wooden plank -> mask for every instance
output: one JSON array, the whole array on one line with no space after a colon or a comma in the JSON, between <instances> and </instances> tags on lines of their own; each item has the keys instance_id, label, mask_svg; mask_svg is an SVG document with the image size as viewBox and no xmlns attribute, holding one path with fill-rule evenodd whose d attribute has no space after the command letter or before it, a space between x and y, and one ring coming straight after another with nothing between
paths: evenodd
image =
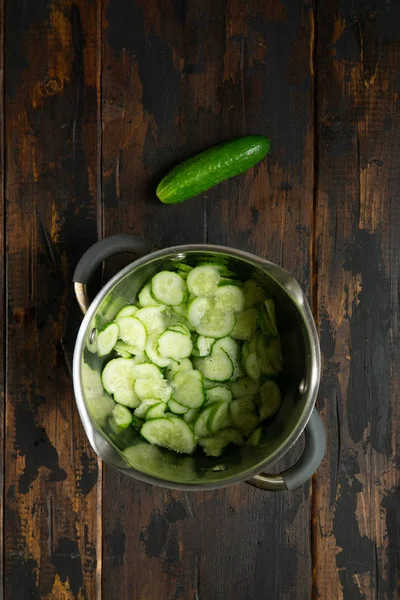
<instances>
[{"instance_id":1,"label":"wooden plank","mask_svg":"<svg viewBox=\"0 0 400 600\"><path fill-rule=\"evenodd\" d=\"M399 439L399 290L400 180L398 167L400 156L400 10L397 2L349 3L334 1L320 5L318 24L318 187L316 215L319 323L324 364L320 403L329 435L327 458L316 479L313 513L314 555L315 565L314 598L394 599L399 597L399 535L400 505L398 455Z\"/></svg>"},{"instance_id":2,"label":"wooden plank","mask_svg":"<svg viewBox=\"0 0 400 600\"><path fill-rule=\"evenodd\" d=\"M105 38L103 76L103 147L104 233L133 232L150 237L160 246L200 241L226 244L252 251L286 266L309 290L313 176L313 13L309 2L238 2L218 0L167 3L120 0L108 0L104 13ZM243 599L284 598L308 599L311 593L310 508L309 485L291 494L266 494L243 484L217 492L184 494L137 483L106 467L104 485L104 596L154 599L181 598ZM205 147L247 132L270 134L273 148L269 160L244 176L221 185L198 198L178 206L162 206L154 197L155 185L166 169L177 161ZM117 260L110 271L122 264Z\"/></svg>"},{"instance_id":3,"label":"wooden plank","mask_svg":"<svg viewBox=\"0 0 400 600\"><path fill-rule=\"evenodd\" d=\"M95 2L57 0L53 2L8 0L5 11L6 49L5 63L7 233L7 308L8 314L7 361L5 509L5 595L6 599L27 598L66 599L99 598L100 590L96 574L97 562L102 563L97 548L101 527L97 511L99 480L98 464L81 426L73 397L70 369L71 353L81 317L73 297L72 274L79 256L97 237L97 150L98 38L99 13Z\"/></svg>"}]
</instances>

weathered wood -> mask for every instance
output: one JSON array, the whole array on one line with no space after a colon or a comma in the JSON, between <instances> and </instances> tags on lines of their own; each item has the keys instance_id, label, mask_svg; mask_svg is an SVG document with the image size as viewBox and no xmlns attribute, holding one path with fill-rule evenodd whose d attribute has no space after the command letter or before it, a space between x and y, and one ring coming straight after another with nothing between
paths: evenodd
<instances>
[{"instance_id":1,"label":"weathered wood","mask_svg":"<svg viewBox=\"0 0 400 600\"><path fill-rule=\"evenodd\" d=\"M400 112L400 15L398 2L350 3L335 1L320 4L318 26L318 119L317 142L318 179L316 219L319 323L324 364L319 406L327 423L329 439L326 461L319 470L313 496L314 597L328 599L394 599L399 597L399 540L400 504L398 456L400 426L399 403L399 260L400 212L399 208Z\"/></svg>"},{"instance_id":2,"label":"weathered wood","mask_svg":"<svg viewBox=\"0 0 400 600\"><path fill-rule=\"evenodd\" d=\"M313 12L309 2L238 2L218 0L168 3L120 0L108 0L104 8L103 133L104 234L130 231L150 237L160 246L200 241L225 244L252 251L284 265L309 289L313 176ZM242 484L220 492L191 494L169 492L133 481L106 467L104 483L104 535L103 568L104 597L160 599L231 599L292 598L308 600L311 593L311 570L309 485L289 495L266 494ZM266 133L273 140L269 160L239 179L232 180L180 206L163 206L154 197L155 184L170 165L205 147L247 132Z\"/></svg>"},{"instance_id":3,"label":"weathered wood","mask_svg":"<svg viewBox=\"0 0 400 600\"><path fill-rule=\"evenodd\" d=\"M101 525L97 509L99 475L97 462L80 424L73 397L70 369L71 354L80 318L73 296L71 282L74 267L80 255L97 237L97 157L98 32L99 16L95 2L59 0L53 2L10 0L6 2L5 106L6 110L7 286L8 333L7 342L6 451L5 492L7 503L5 513L5 597L10 600L30 598L95 598L101 593L96 575L97 561L101 564L98 548Z\"/></svg>"}]
</instances>

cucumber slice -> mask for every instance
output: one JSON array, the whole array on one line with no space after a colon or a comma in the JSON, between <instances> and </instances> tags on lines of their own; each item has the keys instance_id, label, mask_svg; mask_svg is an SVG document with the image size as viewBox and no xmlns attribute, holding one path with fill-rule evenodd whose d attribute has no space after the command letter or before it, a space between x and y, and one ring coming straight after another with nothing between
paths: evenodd
<instances>
[{"instance_id":1,"label":"cucumber slice","mask_svg":"<svg viewBox=\"0 0 400 600\"><path fill-rule=\"evenodd\" d=\"M166 329L168 325L167 318L165 312L166 306L161 305L157 306L150 306L142 308L138 310L135 316L138 319L144 324L147 334L160 334Z\"/></svg>"},{"instance_id":2,"label":"cucumber slice","mask_svg":"<svg viewBox=\"0 0 400 600\"><path fill-rule=\"evenodd\" d=\"M132 420L132 414L130 410L125 406L117 404L112 411L112 415L115 421L118 426L125 429L131 424Z\"/></svg>"},{"instance_id":3,"label":"cucumber slice","mask_svg":"<svg viewBox=\"0 0 400 600\"><path fill-rule=\"evenodd\" d=\"M145 419L146 421L152 419L164 417L165 411L166 406L164 402L158 402L158 403L151 406L147 411L145 415Z\"/></svg>"},{"instance_id":4,"label":"cucumber slice","mask_svg":"<svg viewBox=\"0 0 400 600\"><path fill-rule=\"evenodd\" d=\"M133 365L132 359L118 358L110 361L104 368L101 375L102 384L107 393L112 394L118 389L132 389L134 383Z\"/></svg>"},{"instance_id":5,"label":"cucumber slice","mask_svg":"<svg viewBox=\"0 0 400 600\"><path fill-rule=\"evenodd\" d=\"M166 204L179 203L200 193L228 178L242 173L264 158L270 149L270 140L260 135L252 135L235 139L206 150L176 166L163 178L157 187L156 194L161 201Z\"/></svg>"},{"instance_id":6,"label":"cucumber slice","mask_svg":"<svg viewBox=\"0 0 400 600\"><path fill-rule=\"evenodd\" d=\"M231 443L241 447L244 443L244 439L241 433L237 430L231 427L219 431L214 437L206 437L198 440L198 443L202 446L204 451L207 456L212 456L216 457L220 456L225 448Z\"/></svg>"},{"instance_id":7,"label":"cucumber slice","mask_svg":"<svg viewBox=\"0 0 400 600\"><path fill-rule=\"evenodd\" d=\"M235 426L246 436L250 435L254 429L258 426L260 421L259 417L256 413L256 407L254 401L250 398L242 398L229 403L232 420Z\"/></svg>"},{"instance_id":8,"label":"cucumber slice","mask_svg":"<svg viewBox=\"0 0 400 600\"><path fill-rule=\"evenodd\" d=\"M122 317L118 319L119 331L119 336L122 341L130 345L135 354L142 354L145 348L147 336L146 330L142 322L134 317Z\"/></svg>"},{"instance_id":9,"label":"cucumber slice","mask_svg":"<svg viewBox=\"0 0 400 600\"><path fill-rule=\"evenodd\" d=\"M246 443L246 445L257 446L259 445L261 440L262 434L262 427L257 427L259 428L255 429L248 439Z\"/></svg>"},{"instance_id":10,"label":"cucumber slice","mask_svg":"<svg viewBox=\"0 0 400 600\"><path fill-rule=\"evenodd\" d=\"M177 269L184 272L188 273L194 268L184 263L180 263L177 265Z\"/></svg>"},{"instance_id":11,"label":"cucumber slice","mask_svg":"<svg viewBox=\"0 0 400 600\"><path fill-rule=\"evenodd\" d=\"M270 298L261 303L257 304L258 319L261 329L266 336L274 338L278 336L278 332L276 324L276 317L275 304L274 299Z\"/></svg>"},{"instance_id":12,"label":"cucumber slice","mask_svg":"<svg viewBox=\"0 0 400 600\"><path fill-rule=\"evenodd\" d=\"M136 380L134 386L134 390L137 395L141 400L152 399L157 399L166 403L171 396L171 387L168 382L163 379L161 380L149 379L145 378L141 378Z\"/></svg>"},{"instance_id":13,"label":"cucumber slice","mask_svg":"<svg viewBox=\"0 0 400 600\"><path fill-rule=\"evenodd\" d=\"M151 292L156 299L160 302L167 305L177 306L183 303L187 296L187 289L185 281L178 274L171 271L161 271L154 276L151 282Z\"/></svg>"},{"instance_id":14,"label":"cucumber slice","mask_svg":"<svg viewBox=\"0 0 400 600\"><path fill-rule=\"evenodd\" d=\"M278 412L281 404L281 395L280 390L276 382L270 380L265 382L260 388L259 405L259 409L260 419L263 420L269 418Z\"/></svg>"},{"instance_id":15,"label":"cucumber slice","mask_svg":"<svg viewBox=\"0 0 400 600\"><path fill-rule=\"evenodd\" d=\"M119 404L126 406L130 408L136 408L139 406L140 402L139 398L138 398L133 389L116 389L113 396L115 401Z\"/></svg>"},{"instance_id":16,"label":"cucumber slice","mask_svg":"<svg viewBox=\"0 0 400 600\"><path fill-rule=\"evenodd\" d=\"M264 302L266 295L262 287L254 280L250 279L245 282L243 288L244 295L245 299L245 308L255 307L259 302Z\"/></svg>"},{"instance_id":17,"label":"cucumber slice","mask_svg":"<svg viewBox=\"0 0 400 600\"><path fill-rule=\"evenodd\" d=\"M200 359L196 359L195 364L196 368L202 373L205 378L214 381L222 382L227 381L231 378L234 372L233 364L226 352L222 349L214 350L211 356L205 357Z\"/></svg>"},{"instance_id":18,"label":"cucumber slice","mask_svg":"<svg viewBox=\"0 0 400 600\"><path fill-rule=\"evenodd\" d=\"M183 406L177 402L172 398L168 401L168 407L171 412L176 414L179 415L183 415L189 411L188 407Z\"/></svg>"},{"instance_id":19,"label":"cucumber slice","mask_svg":"<svg viewBox=\"0 0 400 600\"><path fill-rule=\"evenodd\" d=\"M213 296L217 289L218 284L220 280L220 275L217 269L213 266L200 266L194 268L189 274L187 280L187 285L190 293L196 296Z\"/></svg>"},{"instance_id":20,"label":"cucumber slice","mask_svg":"<svg viewBox=\"0 0 400 600\"><path fill-rule=\"evenodd\" d=\"M208 380L210 379L203 378L203 382L204 388L205 390L209 390L214 388L219 384L214 381Z\"/></svg>"},{"instance_id":21,"label":"cucumber slice","mask_svg":"<svg viewBox=\"0 0 400 600\"><path fill-rule=\"evenodd\" d=\"M236 339L250 341L254 336L256 332L257 326L257 310L253 308L247 308L240 313L236 314L236 321L235 326L232 332L231 336Z\"/></svg>"},{"instance_id":22,"label":"cucumber slice","mask_svg":"<svg viewBox=\"0 0 400 600\"><path fill-rule=\"evenodd\" d=\"M216 350L223 349L227 354L232 361L233 369L233 373L230 380L234 381L244 376L243 369L241 363L241 349L237 342L230 337L225 337L218 340L215 343L213 351L218 351Z\"/></svg>"},{"instance_id":23,"label":"cucumber slice","mask_svg":"<svg viewBox=\"0 0 400 600\"><path fill-rule=\"evenodd\" d=\"M175 375L173 382L173 398L180 404L190 409L199 408L204 402L204 396L203 379L200 373L195 370L183 372L181 372Z\"/></svg>"},{"instance_id":24,"label":"cucumber slice","mask_svg":"<svg viewBox=\"0 0 400 600\"><path fill-rule=\"evenodd\" d=\"M163 380L163 376L160 370L156 365L150 364L144 363L146 364L139 364L134 366L133 369L134 378L137 379L141 378L144 379Z\"/></svg>"},{"instance_id":25,"label":"cucumber slice","mask_svg":"<svg viewBox=\"0 0 400 600\"><path fill-rule=\"evenodd\" d=\"M115 345L114 348L115 352L120 356L124 358L132 358L132 353L133 355L132 348L127 344L126 344L120 340L118 340Z\"/></svg>"},{"instance_id":26,"label":"cucumber slice","mask_svg":"<svg viewBox=\"0 0 400 600\"><path fill-rule=\"evenodd\" d=\"M140 405L134 412L134 416L141 419L145 419L146 416L149 409L160 404L160 400L159 399L149 398L150 399L143 400ZM162 403L164 406L165 408L165 403Z\"/></svg>"},{"instance_id":27,"label":"cucumber slice","mask_svg":"<svg viewBox=\"0 0 400 600\"><path fill-rule=\"evenodd\" d=\"M181 453L192 454L195 448L195 443L193 434L189 426L181 418L172 417L170 418L162 418L146 421L141 430L142 436L151 444L163 447L176 452Z\"/></svg>"},{"instance_id":28,"label":"cucumber slice","mask_svg":"<svg viewBox=\"0 0 400 600\"><path fill-rule=\"evenodd\" d=\"M225 309L231 310L236 313L243 311L244 305L244 294L239 286L233 285L225 285L218 288L215 293L215 300L223 305Z\"/></svg>"},{"instance_id":29,"label":"cucumber slice","mask_svg":"<svg viewBox=\"0 0 400 600\"><path fill-rule=\"evenodd\" d=\"M183 334L169 329L161 334L158 340L157 350L160 355L165 358L171 358L177 361L183 360L191 355L193 348L192 340L189 335Z\"/></svg>"},{"instance_id":30,"label":"cucumber slice","mask_svg":"<svg viewBox=\"0 0 400 600\"><path fill-rule=\"evenodd\" d=\"M257 382L260 377L261 373L260 366L257 355L254 353L250 353L247 357L244 364L245 370L247 374L253 381Z\"/></svg>"},{"instance_id":31,"label":"cucumber slice","mask_svg":"<svg viewBox=\"0 0 400 600\"><path fill-rule=\"evenodd\" d=\"M216 410L216 405L211 405L203 410L195 421L194 430L195 437L198 439L203 438L210 435L210 431L208 425L210 417Z\"/></svg>"},{"instance_id":32,"label":"cucumber slice","mask_svg":"<svg viewBox=\"0 0 400 600\"><path fill-rule=\"evenodd\" d=\"M181 305L177 306L173 306L172 309L173 313L175 313L175 314L183 319L186 319L187 317L187 308L188 308L186 303L182 303Z\"/></svg>"},{"instance_id":33,"label":"cucumber slice","mask_svg":"<svg viewBox=\"0 0 400 600\"><path fill-rule=\"evenodd\" d=\"M139 294L138 299L139 303L142 307L155 306L159 306L160 303L152 296L151 291L151 284L149 283L144 286Z\"/></svg>"},{"instance_id":34,"label":"cucumber slice","mask_svg":"<svg viewBox=\"0 0 400 600\"><path fill-rule=\"evenodd\" d=\"M204 266L210 266L216 269L219 273L221 277L229 277L229 278L233 277L233 278L237 277L236 274L223 264L222 263L201 261L197 265L197 267Z\"/></svg>"},{"instance_id":35,"label":"cucumber slice","mask_svg":"<svg viewBox=\"0 0 400 600\"><path fill-rule=\"evenodd\" d=\"M120 317L133 316L135 315L138 310L137 306L128 304L119 310L114 320L117 322Z\"/></svg>"},{"instance_id":36,"label":"cucumber slice","mask_svg":"<svg viewBox=\"0 0 400 600\"><path fill-rule=\"evenodd\" d=\"M206 395L207 403L218 402L226 402L228 403L232 401L232 393L227 387L223 386L217 386L213 388L206 391Z\"/></svg>"},{"instance_id":37,"label":"cucumber slice","mask_svg":"<svg viewBox=\"0 0 400 600\"><path fill-rule=\"evenodd\" d=\"M174 377L177 373L193 370L193 366L191 361L187 358L180 361L182 362L177 362L173 361L166 369L165 375L168 381L171 382L173 381Z\"/></svg>"},{"instance_id":38,"label":"cucumber slice","mask_svg":"<svg viewBox=\"0 0 400 600\"><path fill-rule=\"evenodd\" d=\"M283 360L280 342L279 338L267 340L261 332L256 339L256 352L257 354L261 372L266 375L273 375L282 371L283 367Z\"/></svg>"},{"instance_id":39,"label":"cucumber slice","mask_svg":"<svg viewBox=\"0 0 400 600\"><path fill-rule=\"evenodd\" d=\"M117 342L119 334L119 326L115 323L111 323L104 328L97 336L97 352L100 357L108 355L112 351L114 347Z\"/></svg>"},{"instance_id":40,"label":"cucumber slice","mask_svg":"<svg viewBox=\"0 0 400 600\"><path fill-rule=\"evenodd\" d=\"M179 333L183 335L189 336L191 335L190 331L187 326L183 323L177 323L168 327L168 330L173 331L177 333Z\"/></svg>"},{"instance_id":41,"label":"cucumber slice","mask_svg":"<svg viewBox=\"0 0 400 600\"><path fill-rule=\"evenodd\" d=\"M188 318L190 322L196 329L197 333L206 337L219 338L227 336L234 330L236 319L233 312L215 304L210 298L198 297L193 300L189 305L188 312Z\"/></svg>"},{"instance_id":42,"label":"cucumber slice","mask_svg":"<svg viewBox=\"0 0 400 600\"><path fill-rule=\"evenodd\" d=\"M230 389L235 399L237 399L248 396L253 396L257 394L259 390L259 386L258 383L249 378L246 377L241 379L236 382L230 384Z\"/></svg>"},{"instance_id":43,"label":"cucumber slice","mask_svg":"<svg viewBox=\"0 0 400 600\"><path fill-rule=\"evenodd\" d=\"M214 344L216 339L200 335L197 338L195 345L197 351L199 356L202 357L210 355Z\"/></svg>"},{"instance_id":44,"label":"cucumber slice","mask_svg":"<svg viewBox=\"0 0 400 600\"><path fill-rule=\"evenodd\" d=\"M158 341L159 337L158 334L148 336L146 345L145 350L148 357L151 362L158 366L162 368L167 367L173 362L171 358L162 357L159 353L157 349Z\"/></svg>"},{"instance_id":45,"label":"cucumber slice","mask_svg":"<svg viewBox=\"0 0 400 600\"><path fill-rule=\"evenodd\" d=\"M199 410L195 409L189 409L183 416L184 421L190 425L194 423L196 420L198 416L199 412Z\"/></svg>"},{"instance_id":46,"label":"cucumber slice","mask_svg":"<svg viewBox=\"0 0 400 600\"><path fill-rule=\"evenodd\" d=\"M221 402L216 405L215 411L211 412L208 423L208 427L212 434L214 434L220 429L228 426L232 424L232 421L229 409L229 403L225 402Z\"/></svg>"}]
</instances>

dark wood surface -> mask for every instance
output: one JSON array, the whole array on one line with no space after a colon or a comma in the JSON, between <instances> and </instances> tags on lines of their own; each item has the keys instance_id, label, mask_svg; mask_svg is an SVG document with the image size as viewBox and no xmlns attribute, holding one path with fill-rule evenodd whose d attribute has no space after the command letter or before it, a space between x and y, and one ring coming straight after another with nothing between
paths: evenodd
<instances>
[{"instance_id":1,"label":"dark wood surface","mask_svg":"<svg viewBox=\"0 0 400 600\"><path fill-rule=\"evenodd\" d=\"M0 238L4 250L0 257L0 319L4 341L0 350L1 421L0 486L3 490L0 582L5 600L45 599L210 600L394 600L400 597L399 383L400 151L400 4L395 0L326 1L288 0L170 0L0 0ZM196 242L218 243L247 250L281 264L295 275L310 298L322 340L323 374L318 404L329 434L326 457L313 481L292 493L266 493L242 484L218 492L190 493L167 491L127 479L98 461L83 432L74 402L70 370L74 342L81 318L73 296L71 277L79 256L100 236L129 231L151 238L159 246ZM245 133L263 133L271 137L271 154L259 167L180 206L164 206L155 199L154 185L172 164L208 146ZM102 279L116 272L129 258L107 262ZM292 464L302 448L296 448L280 467Z\"/></svg>"}]
</instances>

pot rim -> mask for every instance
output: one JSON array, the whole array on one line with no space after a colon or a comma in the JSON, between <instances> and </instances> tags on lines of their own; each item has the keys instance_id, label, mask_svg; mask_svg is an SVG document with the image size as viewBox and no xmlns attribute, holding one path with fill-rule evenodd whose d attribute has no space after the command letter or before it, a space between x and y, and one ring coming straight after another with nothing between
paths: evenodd
<instances>
[{"instance_id":1,"label":"pot rim","mask_svg":"<svg viewBox=\"0 0 400 600\"><path fill-rule=\"evenodd\" d=\"M98 293L92 301L80 325L74 350L73 361L73 385L76 404L87 436L96 454L100 455L95 447L94 436L89 433L88 429L95 429L105 442L110 442L93 420L86 405L82 388L81 367L84 340L91 321L102 301L120 280L142 265L163 258L174 256L181 259L188 253L201 252L212 254L223 254L255 264L261 268L268 267L280 275L281 281L269 272L269 276L273 278L296 305L302 317L310 343L310 378L307 384L307 389L303 392L307 397L302 415L286 440L266 459L239 475L211 483L182 483L169 481L137 470L132 466L128 467L112 466L118 470L144 482L168 488L187 491L220 489L244 481L272 466L285 456L301 436L307 425L316 401L320 382L321 360L319 341L312 313L302 289L295 278L287 271L275 263L244 251L224 246L205 244L186 244L166 248L149 253L137 259L116 273Z\"/></svg>"}]
</instances>

